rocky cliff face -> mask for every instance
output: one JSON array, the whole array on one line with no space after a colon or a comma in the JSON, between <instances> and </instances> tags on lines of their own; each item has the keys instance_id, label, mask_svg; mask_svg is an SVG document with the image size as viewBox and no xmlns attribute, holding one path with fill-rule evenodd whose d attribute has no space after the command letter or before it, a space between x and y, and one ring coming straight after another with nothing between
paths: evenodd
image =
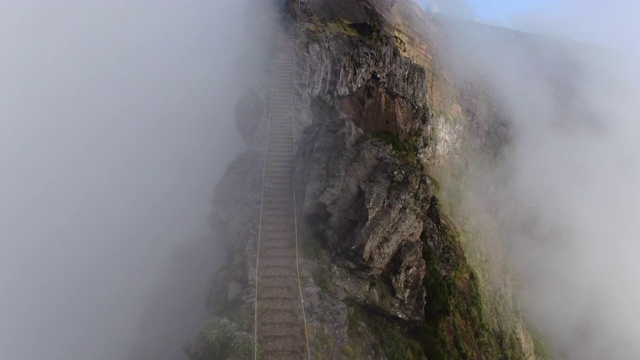
<instances>
[{"instance_id":1,"label":"rocky cliff face","mask_svg":"<svg viewBox=\"0 0 640 360\"><path fill-rule=\"evenodd\" d=\"M361 359L535 359L530 335L513 306L488 307L490 293L466 258L461 235L438 203L439 185L430 175L466 171L466 156L475 151L495 155L509 138L506 122L486 120L499 117L500 112L490 98L481 96L482 83L457 85L435 54L437 27L409 1L366 0L310 2L307 8L299 9L297 1L289 4L290 26L295 27L298 66L295 79L297 85L296 116L298 151L296 161L296 188L303 262L301 273L310 344L314 359L356 358ZM228 265L216 274L208 301L214 317L209 328L185 348L191 360L212 358L213 348L227 343L211 336L213 329L230 328L241 335L252 333L252 277L255 273L255 244L259 214L260 140L268 94L264 85L242 99L237 112L238 127L252 149L234 162L217 188L211 220L223 233L229 248Z\"/></svg>"},{"instance_id":2,"label":"rocky cliff face","mask_svg":"<svg viewBox=\"0 0 640 360\"><path fill-rule=\"evenodd\" d=\"M346 4L346 12L360 22L322 17L340 12L340 4L329 2L315 9L317 19L300 26L299 37L300 123L311 124L303 131L298 159L298 193L303 202L300 210L308 222L308 229L327 252L322 262L331 263L322 276L316 273L316 281L325 282L326 306L335 306L335 298L350 307L375 312L403 330L406 349L415 341L421 345L397 357L410 356L436 358L534 358L532 342L513 308L493 310L512 314L508 323L491 322L496 314L484 313L479 280L466 259L456 227L441 211L437 200L438 186L427 174L432 170L464 172L468 153L476 151L494 157L509 139L508 126L481 81L456 85L427 51L437 41L424 38L435 34L414 33L405 18L390 18L390 14L401 14L409 3L361 2L361 12ZM359 357L376 349L348 338L345 346L358 349ZM325 322L316 333L329 332L339 333L339 326ZM373 336L375 342L390 334L383 332ZM376 324L361 319L375 333ZM393 359L388 348L381 352Z\"/></svg>"},{"instance_id":3,"label":"rocky cliff face","mask_svg":"<svg viewBox=\"0 0 640 360\"><path fill-rule=\"evenodd\" d=\"M327 119L320 124L314 125L305 131L299 156L300 186L303 190L303 213L314 230L320 233L326 244L336 255L351 262L352 267L361 270L353 273L351 282L358 281L357 285L351 284L346 291L358 301L404 319L420 320L424 318L424 302L425 296L422 282L425 272L421 236L431 196L428 178L415 167L395 158L391 146L379 140L364 141L362 131L357 128L353 122L334 119ZM384 293L392 296L380 296Z\"/></svg>"}]
</instances>

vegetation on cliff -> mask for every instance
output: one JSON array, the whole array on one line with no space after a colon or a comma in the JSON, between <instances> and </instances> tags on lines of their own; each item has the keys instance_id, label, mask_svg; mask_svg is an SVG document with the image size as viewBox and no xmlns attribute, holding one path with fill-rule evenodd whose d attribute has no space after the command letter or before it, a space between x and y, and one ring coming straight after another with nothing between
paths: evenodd
<instances>
[{"instance_id":1,"label":"vegetation on cliff","mask_svg":"<svg viewBox=\"0 0 640 360\"><path fill-rule=\"evenodd\" d=\"M433 42L429 37L430 25L416 30L407 14L407 2L374 1L344 2L327 0L321 8L291 9L296 27L298 63L295 78L298 92L296 126L301 127L296 165L296 199L300 216L299 237L303 262L300 272L310 348L314 359L536 359L533 342L506 289L495 298L487 273L491 269L480 266L484 253L468 255L469 244L484 238L455 214L455 185L462 194L462 182L436 181L443 172L455 168L460 179L471 169L465 155L492 147L492 139L480 134L478 142L463 142L472 126L457 97L456 87L432 53ZM225 227L230 249L228 265L216 275L208 304L216 318L187 352L192 360L232 356L243 359L253 324L251 289L258 213L255 184L260 178L255 154L247 153L234 164L219 189L220 199L214 219ZM263 105L257 96L244 98L251 111L237 113L254 118ZM241 178L242 191L228 192L224 182L230 183ZM249 118L242 120L243 128L252 129ZM441 208L439 197L443 196L447 205Z\"/></svg>"}]
</instances>

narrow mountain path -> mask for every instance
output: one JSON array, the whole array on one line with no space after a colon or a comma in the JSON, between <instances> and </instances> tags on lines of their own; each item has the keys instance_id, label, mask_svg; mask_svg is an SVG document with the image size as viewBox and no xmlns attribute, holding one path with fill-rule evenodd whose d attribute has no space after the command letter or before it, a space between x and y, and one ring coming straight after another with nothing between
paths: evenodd
<instances>
[{"instance_id":1,"label":"narrow mountain path","mask_svg":"<svg viewBox=\"0 0 640 360\"><path fill-rule=\"evenodd\" d=\"M308 343L305 328L305 318L302 300L298 266L297 233L293 176L294 150L293 111L293 78L295 62L293 37L284 33L279 41L271 99L265 163L262 192L262 203L256 273L255 334L257 344L255 354L256 360L300 360L309 358Z\"/></svg>"}]
</instances>

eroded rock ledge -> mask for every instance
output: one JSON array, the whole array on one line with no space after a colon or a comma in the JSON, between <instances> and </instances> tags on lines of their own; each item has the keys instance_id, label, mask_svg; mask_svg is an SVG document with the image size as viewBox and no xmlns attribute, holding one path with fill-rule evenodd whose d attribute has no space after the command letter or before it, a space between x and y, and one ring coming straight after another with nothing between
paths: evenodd
<instances>
[{"instance_id":1,"label":"eroded rock ledge","mask_svg":"<svg viewBox=\"0 0 640 360\"><path fill-rule=\"evenodd\" d=\"M326 1L333 6L329 12L301 13L293 1L291 13L300 20L316 15L306 23L297 24L296 121L299 148L296 159L296 195L301 228L303 297L308 318L308 333L314 359L398 359L417 358L532 359L531 340L523 326L512 328L487 321L475 271L468 264L457 232L438 207L438 184L427 175L429 168L449 155L459 155L466 132L473 128L494 134L482 119L467 120L457 104L454 88L434 65L428 68L406 56L398 37L388 31L385 15L376 8L394 9L391 1L378 0L350 2ZM252 282L255 271L255 243L259 218L260 151L253 149L238 157L216 189L212 219L229 248L228 264L215 275L208 302L214 320L186 350L192 360L209 359L222 341L211 334L223 324L228 324L240 334L251 333L253 324ZM236 116L245 142L260 135L259 115L268 102L264 88L242 98ZM334 18L346 3L354 19ZM477 148L491 147L480 133Z\"/></svg>"}]
</instances>

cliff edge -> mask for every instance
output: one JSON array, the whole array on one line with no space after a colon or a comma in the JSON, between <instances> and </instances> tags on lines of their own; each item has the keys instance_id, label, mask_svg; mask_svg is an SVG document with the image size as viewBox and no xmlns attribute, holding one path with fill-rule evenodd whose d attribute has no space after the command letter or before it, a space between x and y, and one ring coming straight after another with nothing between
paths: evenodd
<instances>
[{"instance_id":1,"label":"cliff edge","mask_svg":"<svg viewBox=\"0 0 640 360\"><path fill-rule=\"evenodd\" d=\"M294 34L296 55L294 135L297 146L294 171L301 290L311 359L543 359L513 300L510 274L475 266L493 255L487 248L470 258L468 246L483 239L450 214L455 202L440 198L444 188L472 169L469 158L481 157L490 161L509 143L509 127L482 81L459 83L438 53L445 28L410 1L371 0L351 1L329 0L285 3L279 27ZM259 84L238 103L237 123L249 149L231 164L221 182L216 187L211 222L220 232L229 251L227 265L215 274L207 301L212 317L207 329L184 348L190 359L253 358L254 307L257 246L265 130L270 99L270 84Z\"/></svg>"}]
</instances>

